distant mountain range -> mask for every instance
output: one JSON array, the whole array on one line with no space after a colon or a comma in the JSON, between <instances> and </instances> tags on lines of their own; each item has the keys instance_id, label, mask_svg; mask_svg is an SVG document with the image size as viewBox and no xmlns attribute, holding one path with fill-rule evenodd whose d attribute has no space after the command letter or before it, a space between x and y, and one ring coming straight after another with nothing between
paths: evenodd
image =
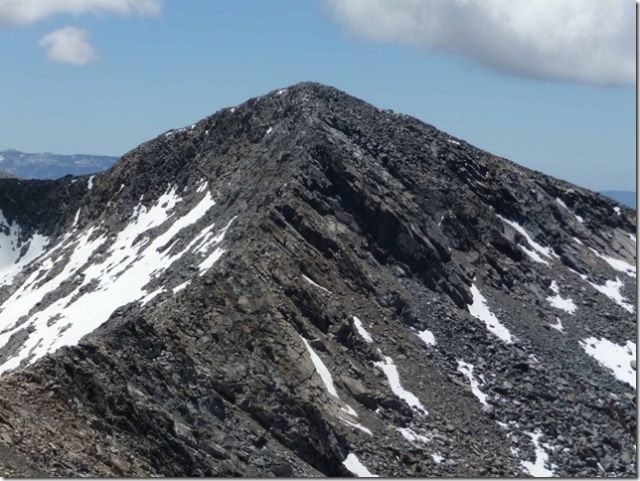
<instances>
[{"instance_id":1,"label":"distant mountain range","mask_svg":"<svg viewBox=\"0 0 640 481\"><path fill-rule=\"evenodd\" d=\"M636 192L630 191L601 191L600 193L605 196L617 201L622 204L630 207L636 210Z\"/></svg>"},{"instance_id":2,"label":"distant mountain range","mask_svg":"<svg viewBox=\"0 0 640 481\"><path fill-rule=\"evenodd\" d=\"M0 151L0 170L19 177L35 179L57 179L69 174L74 175L81 175L92 174L104 171L111 167L118 159L118 157L75 154L77 155L63 155L48 153L24 153L11 149Z\"/></svg>"}]
</instances>

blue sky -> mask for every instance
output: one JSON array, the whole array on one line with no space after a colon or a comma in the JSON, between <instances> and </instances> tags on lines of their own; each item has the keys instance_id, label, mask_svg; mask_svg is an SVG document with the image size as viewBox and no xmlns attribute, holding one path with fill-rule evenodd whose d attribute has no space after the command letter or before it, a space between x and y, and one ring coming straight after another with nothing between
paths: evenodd
<instances>
[{"instance_id":1,"label":"blue sky","mask_svg":"<svg viewBox=\"0 0 640 481\"><path fill-rule=\"evenodd\" d=\"M474 145L528 167L594 190L636 190L636 86L624 62L631 47L635 58L635 8L624 10L633 16L633 47L618 36L598 39L599 44L623 51L619 61L610 51L604 60L593 59L594 52L571 51L571 40L559 39L556 50L566 55L543 59L537 52L549 49L548 36L534 23L520 23L522 31L542 32L529 51L508 50L520 42L499 36L499 25L467 34L469 28L456 24L446 12L422 11L425 4L409 0L402 6L414 25L388 13L389 0L273 0L111 0L123 8L122 12L100 7L100 0L29 0L53 5L36 18L25 17L5 0L0 0L0 84L4 90L0 98L0 150L11 148L27 152L84 153L119 156L167 130L190 124L219 110L276 89L309 80L329 84L383 108L412 115ZM425 30L420 14L442 22L440 38ZM481 25L490 23L489 12L461 12ZM567 21L547 12L540 25ZM95 4L90 11L83 10L82 1ZM525 12L521 17L528 20L537 13ZM73 41L77 49L63 50Z\"/></svg>"}]
</instances>

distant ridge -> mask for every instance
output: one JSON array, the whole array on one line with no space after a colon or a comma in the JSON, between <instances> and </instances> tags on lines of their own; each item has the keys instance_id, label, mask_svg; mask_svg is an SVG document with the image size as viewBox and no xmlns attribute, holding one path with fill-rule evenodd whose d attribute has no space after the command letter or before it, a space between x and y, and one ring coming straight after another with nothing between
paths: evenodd
<instances>
[{"instance_id":1,"label":"distant ridge","mask_svg":"<svg viewBox=\"0 0 640 481\"><path fill-rule=\"evenodd\" d=\"M25 153L10 149L0 151L0 170L19 177L34 179L57 179L69 175L86 175L105 171L117 161L118 157L79 154L71 155L63 155L48 153Z\"/></svg>"},{"instance_id":2,"label":"distant ridge","mask_svg":"<svg viewBox=\"0 0 640 481\"><path fill-rule=\"evenodd\" d=\"M631 208L636 209L636 203L637 205L636 196L636 192L632 191L612 191L602 191L599 193L616 201Z\"/></svg>"}]
</instances>

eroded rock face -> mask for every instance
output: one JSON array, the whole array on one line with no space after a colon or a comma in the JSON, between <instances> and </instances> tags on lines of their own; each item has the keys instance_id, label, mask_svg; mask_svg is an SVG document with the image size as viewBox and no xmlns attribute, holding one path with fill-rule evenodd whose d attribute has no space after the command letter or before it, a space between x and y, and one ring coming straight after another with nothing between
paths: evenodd
<instances>
[{"instance_id":1,"label":"eroded rock face","mask_svg":"<svg viewBox=\"0 0 640 481\"><path fill-rule=\"evenodd\" d=\"M636 341L635 212L599 195L494 157L415 119L379 109L327 86L302 83L220 112L189 127L166 133L127 154L106 173L51 182L0 180L0 206L5 224L0 233L0 297L0 471L1 475L170 476L344 476L370 473L382 476L636 475L635 455L636 405L634 358Z\"/></svg>"}]
</instances>

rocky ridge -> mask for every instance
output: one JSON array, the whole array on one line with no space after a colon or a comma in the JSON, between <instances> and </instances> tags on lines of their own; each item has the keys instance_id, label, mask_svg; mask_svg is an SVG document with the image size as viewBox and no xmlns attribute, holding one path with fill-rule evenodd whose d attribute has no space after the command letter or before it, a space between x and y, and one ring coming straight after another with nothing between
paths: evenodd
<instances>
[{"instance_id":1,"label":"rocky ridge","mask_svg":"<svg viewBox=\"0 0 640 481\"><path fill-rule=\"evenodd\" d=\"M636 212L600 195L495 157L413 118L377 108L329 87L305 82L227 109L186 128L169 131L127 154L105 173L55 181L0 180L0 224L6 225L0 245L0 347L0 473L4 476L148 476L342 476L371 473L382 476L636 475L635 306ZM600 353L619 353L613 364Z\"/></svg>"}]
</instances>

